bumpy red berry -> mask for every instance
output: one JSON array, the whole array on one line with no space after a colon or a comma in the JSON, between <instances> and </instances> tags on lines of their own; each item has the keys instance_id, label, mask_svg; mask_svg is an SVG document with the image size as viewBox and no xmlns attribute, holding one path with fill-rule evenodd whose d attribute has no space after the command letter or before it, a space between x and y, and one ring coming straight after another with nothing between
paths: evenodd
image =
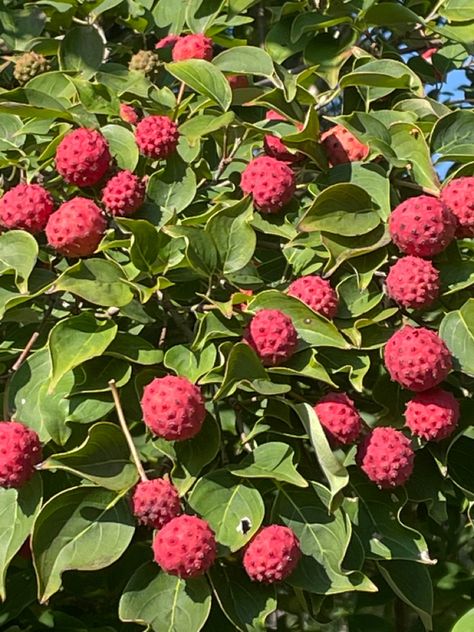
<instances>
[{"instance_id":1,"label":"bumpy red berry","mask_svg":"<svg viewBox=\"0 0 474 632\"><path fill-rule=\"evenodd\" d=\"M120 106L120 116L122 120L133 125L137 123L139 118L136 109L131 106L127 104L122 103Z\"/></svg>"},{"instance_id":2,"label":"bumpy red berry","mask_svg":"<svg viewBox=\"0 0 474 632\"><path fill-rule=\"evenodd\" d=\"M414 256L407 256L400 259L390 268L386 281L387 292L389 296L402 306L418 309L425 308L435 301L439 293L440 287L439 273L430 261Z\"/></svg>"},{"instance_id":3,"label":"bumpy red berry","mask_svg":"<svg viewBox=\"0 0 474 632\"><path fill-rule=\"evenodd\" d=\"M129 171L125 170L121 171L108 181L102 193L102 201L107 210L113 215L118 216L129 216L134 214L142 205L145 197L145 184L143 180Z\"/></svg>"},{"instance_id":4,"label":"bumpy red berry","mask_svg":"<svg viewBox=\"0 0 474 632\"><path fill-rule=\"evenodd\" d=\"M359 446L356 458L357 462L368 478L382 488L391 488L403 485L409 478L413 470L415 455L410 441L402 432L390 427L378 427L373 430L363 441Z\"/></svg>"},{"instance_id":5,"label":"bumpy red berry","mask_svg":"<svg viewBox=\"0 0 474 632\"><path fill-rule=\"evenodd\" d=\"M161 378L156 378L145 387L141 403L145 423L153 433L169 440L184 440L193 437L200 431L206 415L206 411L200 389L185 378L168 375Z\"/></svg>"},{"instance_id":6,"label":"bumpy red berry","mask_svg":"<svg viewBox=\"0 0 474 632\"><path fill-rule=\"evenodd\" d=\"M406 424L414 434L428 440L439 441L451 435L457 425L459 418L459 404L455 397L450 393L439 388L435 388L418 394L408 402L405 413Z\"/></svg>"},{"instance_id":7,"label":"bumpy red berry","mask_svg":"<svg viewBox=\"0 0 474 632\"><path fill-rule=\"evenodd\" d=\"M433 331L422 327L416 328L406 325L391 336L385 347L384 356L386 367L392 379L408 389L417 392L425 391L436 386L446 378L452 368L452 360L451 355L443 340Z\"/></svg>"},{"instance_id":8,"label":"bumpy red berry","mask_svg":"<svg viewBox=\"0 0 474 632\"><path fill-rule=\"evenodd\" d=\"M76 197L62 204L50 217L46 226L46 234L49 244L59 253L69 257L85 257L94 253L102 238L107 225L101 211L92 200L80 197Z\"/></svg>"},{"instance_id":9,"label":"bumpy red berry","mask_svg":"<svg viewBox=\"0 0 474 632\"><path fill-rule=\"evenodd\" d=\"M232 90L237 89L244 88L248 88L249 84L248 78L244 75L228 75L227 78L229 84Z\"/></svg>"},{"instance_id":10,"label":"bumpy red berry","mask_svg":"<svg viewBox=\"0 0 474 632\"><path fill-rule=\"evenodd\" d=\"M321 142L326 151L329 161L332 166L351 162L364 160L369 155L369 147L358 140L351 132L341 125L335 125L321 135Z\"/></svg>"},{"instance_id":11,"label":"bumpy red berry","mask_svg":"<svg viewBox=\"0 0 474 632\"><path fill-rule=\"evenodd\" d=\"M56 151L56 168L67 183L76 185L80 187L91 186L100 181L109 168L111 157L106 139L97 130L81 128L68 133L59 144Z\"/></svg>"},{"instance_id":12,"label":"bumpy red berry","mask_svg":"<svg viewBox=\"0 0 474 632\"><path fill-rule=\"evenodd\" d=\"M161 478L145 481L141 481L135 488L132 500L133 512L139 523L152 528L160 529L172 519L181 514L181 509L178 491L167 479Z\"/></svg>"},{"instance_id":13,"label":"bumpy red berry","mask_svg":"<svg viewBox=\"0 0 474 632\"><path fill-rule=\"evenodd\" d=\"M211 61L213 54L213 43L211 39L202 34L190 34L179 38L175 43L172 52L173 61L180 61L190 59L201 59Z\"/></svg>"},{"instance_id":14,"label":"bumpy red berry","mask_svg":"<svg viewBox=\"0 0 474 632\"><path fill-rule=\"evenodd\" d=\"M295 569L301 557L300 541L290 528L278 525L272 525L261 529L248 545L244 553L243 562L244 567L251 580L271 584L286 580Z\"/></svg>"},{"instance_id":15,"label":"bumpy red berry","mask_svg":"<svg viewBox=\"0 0 474 632\"><path fill-rule=\"evenodd\" d=\"M441 196L442 200L450 210L455 217L457 225L456 228L456 236L461 237L474 237L474 177L462 177L453 180L442 189Z\"/></svg>"},{"instance_id":16,"label":"bumpy red berry","mask_svg":"<svg viewBox=\"0 0 474 632\"><path fill-rule=\"evenodd\" d=\"M304 159L304 155L300 153L291 153L279 137L272 134L266 134L264 137L264 146L266 154L272 157L285 162L294 163ZM268 120L277 120L287 122L286 118L274 110L269 110L266 114L265 118Z\"/></svg>"},{"instance_id":17,"label":"bumpy red berry","mask_svg":"<svg viewBox=\"0 0 474 632\"><path fill-rule=\"evenodd\" d=\"M185 579L195 578L203 575L211 567L215 560L217 547L214 533L206 521L195 516L182 515L173 519L157 532L153 541L154 559L166 573Z\"/></svg>"},{"instance_id":18,"label":"bumpy red berry","mask_svg":"<svg viewBox=\"0 0 474 632\"><path fill-rule=\"evenodd\" d=\"M48 218L54 210L54 203L52 198L48 191L38 184L20 184L11 189L0 198L0 225L8 229L19 229L35 234L45 229Z\"/></svg>"},{"instance_id":19,"label":"bumpy red berry","mask_svg":"<svg viewBox=\"0 0 474 632\"><path fill-rule=\"evenodd\" d=\"M2 421L0 424L0 487L17 488L22 486L30 479L34 472L35 465L41 460L41 447L39 438L36 432L20 423L14 422Z\"/></svg>"},{"instance_id":20,"label":"bumpy red berry","mask_svg":"<svg viewBox=\"0 0 474 632\"><path fill-rule=\"evenodd\" d=\"M169 47L173 47L180 38L180 36L179 35L169 34L158 41L155 45L155 49L160 49Z\"/></svg>"},{"instance_id":21,"label":"bumpy red berry","mask_svg":"<svg viewBox=\"0 0 474 632\"><path fill-rule=\"evenodd\" d=\"M268 156L260 156L250 161L241 176L241 188L244 193L252 196L255 206L263 213L277 213L291 200L296 188L295 176L291 168L284 162Z\"/></svg>"},{"instance_id":22,"label":"bumpy red berry","mask_svg":"<svg viewBox=\"0 0 474 632\"><path fill-rule=\"evenodd\" d=\"M432 257L446 248L454 237L456 226L456 220L445 204L433 196L423 195L407 199L396 207L390 215L389 226L391 237L400 250L407 254L422 257Z\"/></svg>"},{"instance_id":23,"label":"bumpy red berry","mask_svg":"<svg viewBox=\"0 0 474 632\"><path fill-rule=\"evenodd\" d=\"M288 294L299 299L315 311L331 320L336 315L338 307L338 298L336 292L331 286L329 282L316 275L309 275L299 278L292 282L288 288Z\"/></svg>"},{"instance_id":24,"label":"bumpy red berry","mask_svg":"<svg viewBox=\"0 0 474 632\"><path fill-rule=\"evenodd\" d=\"M135 138L140 151L144 155L156 159L162 159L166 158L175 152L179 139L179 134L177 124L167 116L151 115L142 119L138 124L135 131Z\"/></svg>"},{"instance_id":25,"label":"bumpy red berry","mask_svg":"<svg viewBox=\"0 0 474 632\"><path fill-rule=\"evenodd\" d=\"M319 420L326 431L331 441L336 444L346 444L353 443L358 437L362 428L362 420L352 400L344 393L329 393L321 398L314 408Z\"/></svg>"},{"instance_id":26,"label":"bumpy red berry","mask_svg":"<svg viewBox=\"0 0 474 632\"><path fill-rule=\"evenodd\" d=\"M290 318L279 310L271 309L262 309L253 317L245 334L244 339L255 351L262 361L263 365L274 366L283 363L293 355L297 346L297 333Z\"/></svg>"}]
</instances>

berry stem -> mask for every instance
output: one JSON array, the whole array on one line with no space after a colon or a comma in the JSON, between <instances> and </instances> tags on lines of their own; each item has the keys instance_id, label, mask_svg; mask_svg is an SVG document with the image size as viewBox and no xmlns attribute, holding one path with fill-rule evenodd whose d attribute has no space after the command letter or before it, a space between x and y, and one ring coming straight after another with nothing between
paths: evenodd
<instances>
[{"instance_id":1,"label":"berry stem","mask_svg":"<svg viewBox=\"0 0 474 632\"><path fill-rule=\"evenodd\" d=\"M117 411L117 415L124 435L130 449L130 452L138 473L142 482L146 482L148 479L142 464L136 447L134 443L126 422L115 380L113 379L108 382L113 396L115 406Z\"/></svg>"},{"instance_id":2,"label":"berry stem","mask_svg":"<svg viewBox=\"0 0 474 632\"><path fill-rule=\"evenodd\" d=\"M3 396L3 420L7 422L10 418L9 399L10 382L13 375L21 366L26 359L40 334L38 330L32 334L32 335L20 355L11 368L5 386Z\"/></svg>"},{"instance_id":3,"label":"berry stem","mask_svg":"<svg viewBox=\"0 0 474 632\"><path fill-rule=\"evenodd\" d=\"M173 115L173 119L174 121L178 118L179 107L183 97L186 84L183 82L181 82L177 96L175 109Z\"/></svg>"},{"instance_id":4,"label":"berry stem","mask_svg":"<svg viewBox=\"0 0 474 632\"><path fill-rule=\"evenodd\" d=\"M407 180L401 179L394 179L393 181L397 186L401 186L407 188L413 189L428 195L432 196L439 197L439 191L419 185L413 182Z\"/></svg>"}]
</instances>

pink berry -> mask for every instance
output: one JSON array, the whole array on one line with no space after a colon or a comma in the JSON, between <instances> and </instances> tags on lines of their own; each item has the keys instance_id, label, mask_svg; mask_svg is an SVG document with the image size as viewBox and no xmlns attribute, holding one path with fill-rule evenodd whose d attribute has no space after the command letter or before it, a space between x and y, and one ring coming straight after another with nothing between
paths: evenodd
<instances>
[{"instance_id":1,"label":"pink berry","mask_svg":"<svg viewBox=\"0 0 474 632\"><path fill-rule=\"evenodd\" d=\"M0 422L0 486L8 488L18 488L24 485L31 477L35 470L35 466L41 459L41 446L39 438L35 431L18 422L6 421Z\"/></svg>"},{"instance_id":2,"label":"pink berry","mask_svg":"<svg viewBox=\"0 0 474 632\"><path fill-rule=\"evenodd\" d=\"M370 150L368 146L362 143L347 129L341 125L335 125L321 135L321 142L326 151L328 157L329 163L333 166L346 163L364 160L368 155Z\"/></svg>"},{"instance_id":3,"label":"pink berry","mask_svg":"<svg viewBox=\"0 0 474 632\"><path fill-rule=\"evenodd\" d=\"M24 230L30 233L35 234L44 230L49 217L54 212L54 202L48 191L38 184L19 184L4 194L0 199L0 224L8 229L15 229Z\"/></svg>"},{"instance_id":4,"label":"pink berry","mask_svg":"<svg viewBox=\"0 0 474 632\"><path fill-rule=\"evenodd\" d=\"M278 525L271 525L260 530L246 548L243 559L244 568L251 580L268 584L284 581L293 573L301 557L300 541L290 528Z\"/></svg>"},{"instance_id":5,"label":"pink berry","mask_svg":"<svg viewBox=\"0 0 474 632\"><path fill-rule=\"evenodd\" d=\"M137 111L131 106L127 104L122 103L120 106L120 116L122 120L133 125L137 124L139 117Z\"/></svg>"},{"instance_id":6,"label":"pink berry","mask_svg":"<svg viewBox=\"0 0 474 632\"><path fill-rule=\"evenodd\" d=\"M94 253L102 238L107 226L106 221L101 211L92 200L81 197L75 197L61 205L50 217L46 226L46 234L49 245L62 255L70 257L85 257Z\"/></svg>"},{"instance_id":7,"label":"pink berry","mask_svg":"<svg viewBox=\"0 0 474 632\"><path fill-rule=\"evenodd\" d=\"M67 134L59 144L56 151L56 168L67 183L82 187L91 186L99 182L108 170L111 160L108 144L102 134L96 130L84 128L79 128Z\"/></svg>"},{"instance_id":8,"label":"pink berry","mask_svg":"<svg viewBox=\"0 0 474 632\"><path fill-rule=\"evenodd\" d=\"M461 238L466 237L474 237L474 177L462 177L453 180L442 189L441 198L445 205L450 209L456 220L456 236Z\"/></svg>"},{"instance_id":9,"label":"pink berry","mask_svg":"<svg viewBox=\"0 0 474 632\"><path fill-rule=\"evenodd\" d=\"M181 509L179 495L177 490L165 477L151 480L139 482L135 488L132 500L133 512L140 524L157 529L161 528L171 520L181 514Z\"/></svg>"},{"instance_id":10,"label":"pink berry","mask_svg":"<svg viewBox=\"0 0 474 632\"><path fill-rule=\"evenodd\" d=\"M284 162L268 156L262 156L252 159L243 172L241 178L241 188L244 193L252 196L255 206L263 213L278 213L291 199L296 189L296 183L294 174L291 168Z\"/></svg>"},{"instance_id":11,"label":"pink berry","mask_svg":"<svg viewBox=\"0 0 474 632\"><path fill-rule=\"evenodd\" d=\"M211 567L215 560L217 547L214 533L206 521L195 516L182 515L174 518L156 533L153 542L154 559L166 573L185 579L200 577Z\"/></svg>"},{"instance_id":12,"label":"pink berry","mask_svg":"<svg viewBox=\"0 0 474 632\"><path fill-rule=\"evenodd\" d=\"M337 312L338 306L338 298L336 292L331 286L329 282L316 275L307 275L299 278L292 282L288 288L288 294L299 299L307 305L314 311L329 319L334 318Z\"/></svg>"},{"instance_id":13,"label":"pink berry","mask_svg":"<svg viewBox=\"0 0 474 632\"><path fill-rule=\"evenodd\" d=\"M334 392L326 395L321 398L314 408L319 420L333 443L346 445L355 442L361 432L362 426L362 420L352 400L344 393L338 393Z\"/></svg>"},{"instance_id":14,"label":"pink berry","mask_svg":"<svg viewBox=\"0 0 474 632\"><path fill-rule=\"evenodd\" d=\"M264 137L264 146L266 154L274 158L285 162L294 163L298 162L304 159L304 155L300 153L291 153L279 137L271 134L266 134ZM287 119L276 111L270 110L266 113L266 120L278 120L287 122Z\"/></svg>"},{"instance_id":15,"label":"pink berry","mask_svg":"<svg viewBox=\"0 0 474 632\"><path fill-rule=\"evenodd\" d=\"M289 359L295 352L297 345L297 333L290 318L280 311L272 309L262 309L253 317L243 339L255 350L264 365L271 366L279 365Z\"/></svg>"},{"instance_id":16,"label":"pink berry","mask_svg":"<svg viewBox=\"0 0 474 632\"><path fill-rule=\"evenodd\" d=\"M163 159L168 157L176 151L179 139L179 132L176 123L166 116L151 115L143 118L138 124L135 131L135 138L140 151L144 155L156 159Z\"/></svg>"},{"instance_id":17,"label":"pink berry","mask_svg":"<svg viewBox=\"0 0 474 632\"><path fill-rule=\"evenodd\" d=\"M213 43L211 39L202 34L192 34L180 37L174 45L172 52L173 62L191 59L201 59L211 61L213 56Z\"/></svg>"},{"instance_id":18,"label":"pink berry","mask_svg":"<svg viewBox=\"0 0 474 632\"><path fill-rule=\"evenodd\" d=\"M426 391L416 395L408 402L405 413L406 424L414 434L428 440L439 441L451 435L455 429L459 419L459 403L451 393L438 388Z\"/></svg>"},{"instance_id":19,"label":"pink berry","mask_svg":"<svg viewBox=\"0 0 474 632\"><path fill-rule=\"evenodd\" d=\"M358 448L356 459L357 462L368 478L382 488L388 489L404 485L411 475L413 470L415 455L410 441L402 432L390 427L377 427L365 438Z\"/></svg>"},{"instance_id":20,"label":"pink berry","mask_svg":"<svg viewBox=\"0 0 474 632\"><path fill-rule=\"evenodd\" d=\"M177 41L181 38L179 35L169 34L168 35L158 41L155 45L155 49L160 49L170 47L174 47Z\"/></svg>"},{"instance_id":21,"label":"pink berry","mask_svg":"<svg viewBox=\"0 0 474 632\"><path fill-rule=\"evenodd\" d=\"M193 437L200 431L206 415L206 411L200 389L185 378L170 375L160 378L156 378L145 387L141 403L145 423L153 433L169 440L184 440Z\"/></svg>"},{"instance_id":22,"label":"pink berry","mask_svg":"<svg viewBox=\"0 0 474 632\"><path fill-rule=\"evenodd\" d=\"M249 87L249 83L248 78L244 75L228 75L227 78L229 84L232 90L238 89L245 88Z\"/></svg>"},{"instance_id":23,"label":"pink berry","mask_svg":"<svg viewBox=\"0 0 474 632\"><path fill-rule=\"evenodd\" d=\"M414 256L407 256L399 259L390 269L386 280L387 292L389 296L402 306L411 308L420 309L427 307L437 299L440 288L439 274L437 270L431 262Z\"/></svg>"},{"instance_id":24,"label":"pink berry","mask_svg":"<svg viewBox=\"0 0 474 632\"><path fill-rule=\"evenodd\" d=\"M117 174L108 181L102 193L102 201L108 212L115 216L129 216L134 214L142 205L144 201L146 187L143 180L129 171L125 169Z\"/></svg>"}]
</instances>

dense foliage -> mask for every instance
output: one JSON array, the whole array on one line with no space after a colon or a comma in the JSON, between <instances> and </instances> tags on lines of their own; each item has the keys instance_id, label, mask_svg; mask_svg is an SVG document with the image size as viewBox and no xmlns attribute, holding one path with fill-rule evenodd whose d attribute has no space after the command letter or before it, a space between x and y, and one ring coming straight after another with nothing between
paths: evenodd
<instances>
[{"instance_id":1,"label":"dense foliage","mask_svg":"<svg viewBox=\"0 0 474 632\"><path fill-rule=\"evenodd\" d=\"M276 630L347 632L472 632L474 453L474 332L473 187L469 177L474 176L473 47L474 9L471 0L347 0L39 0L0 1L0 224L0 382L4 423L0 428L0 619L2 630L209 632ZM193 549L184 562L169 520L181 511L194 517L181 520ZM150 506L150 494L133 492L140 479L162 479L152 489L164 499L159 511ZM281 554L285 561L269 570L268 561ZM166 35L206 34L185 40Z\"/></svg>"}]
</instances>

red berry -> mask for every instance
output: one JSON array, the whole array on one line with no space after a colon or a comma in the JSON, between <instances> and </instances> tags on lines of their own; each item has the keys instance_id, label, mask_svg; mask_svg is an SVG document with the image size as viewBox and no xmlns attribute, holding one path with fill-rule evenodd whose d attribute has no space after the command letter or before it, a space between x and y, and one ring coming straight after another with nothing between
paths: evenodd
<instances>
[{"instance_id":1,"label":"red berry","mask_svg":"<svg viewBox=\"0 0 474 632\"><path fill-rule=\"evenodd\" d=\"M455 397L450 393L439 388L435 388L418 394L408 402L405 413L406 424L414 434L428 440L439 441L451 435L457 425L459 418L459 404Z\"/></svg>"},{"instance_id":2,"label":"red berry","mask_svg":"<svg viewBox=\"0 0 474 632\"><path fill-rule=\"evenodd\" d=\"M96 130L84 128L79 128L67 134L59 144L56 151L56 168L67 183L76 185L80 187L91 186L99 182L108 170L111 160L108 143L101 133Z\"/></svg>"},{"instance_id":3,"label":"red berry","mask_svg":"<svg viewBox=\"0 0 474 632\"><path fill-rule=\"evenodd\" d=\"M35 234L45 229L48 218L54 212L54 203L52 198L48 191L38 184L19 184L4 194L0 201L0 224L8 229L15 229L24 230L30 233Z\"/></svg>"},{"instance_id":4,"label":"red berry","mask_svg":"<svg viewBox=\"0 0 474 632\"><path fill-rule=\"evenodd\" d=\"M415 455L410 441L402 432L390 427L377 427L359 445L356 458L357 462L368 478L382 488L391 488L404 485L412 473Z\"/></svg>"},{"instance_id":5,"label":"red berry","mask_svg":"<svg viewBox=\"0 0 474 632\"><path fill-rule=\"evenodd\" d=\"M362 420L352 400L344 393L337 393L333 392L326 395L321 398L314 408L319 420L334 444L346 444L353 443L358 437L362 428Z\"/></svg>"},{"instance_id":6,"label":"red berry","mask_svg":"<svg viewBox=\"0 0 474 632\"><path fill-rule=\"evenodd\" d=\"M229 84L232 90L236 89L247 88L249 84L248 78L244 75L228 75L227 78Z\"/></svg>"},{"instance_id":7,"label":"red berry","mask_svg":"<svg viewBox=\"0 0 474 632\"><path fill-rule=\"evenodd\" d=\"M160 478L151 480L139 482L135 488L132 499L133 509L133 513L140 523L146 526L160 529L172 519L181 514L181 509L179 495L177 489L166 479Z\"/></svg>"},{"instance_id":8,"label":"red berry","mask_svg":"<svg viewBox=\"0 0 474 632\"><path fill-rule=\"evenodd\" d=\"M135 138L140 151L144 155L156 159L162 159L166 158L175 152L179 139L179 134L177 124L166 116L151 115L143 118L138 124L135 131Z\"/></svg>"},{"instance_id":9,"label":"red berry","mask_svg":"<svg viewBox=\"0 0 474 632\"><path fill-rule=\"evenodd\" d=\"M193 437L200 431L206 415L206 411L200 389L185 378L168 375L161 378L156 378L145 387L141 403L145 423L153 433L169 440L184 440Z\"/></svg>"},{"instance_id":10,"label":"red berry","mask_svg":"<svg viewBox=\"0 0 474 632\"><path fill-rule=\"evenodd\" d=\"M24 485L31 477L35 470L35 466L41 459L41 447L39 437L35 431L18 422L6 421L0 422L0 486L10 488L18 488Z\"/></svg>"},{"instance_id":11,"label":"red berry","mask_svg":"<svg viewBox=\"0 0 474 632\"><path fill-rule=\"evenodd\" d=\"M120 106L120 116L122 120L131 124L134 125L138 122L139 117L137 111L131 106L127 104L122 103Z\"/></svg>"},{"instance_id":12,"label":"red berry","mask_svg":"<svg viewBox=\"0 0 474 632\"><path fill-rule=\"evenodd\" d=\"M338 298L336 292L331 286L329 282L316 275L310 275L301 277L292 282L288 288L288 294L299 299L315 311L331 320L336 315L338 307Z\"/></svg>"},{"instance_id":13,"label":"red berry","mask_svg":"<svg viewBox=\"0 0 474 632\"><path fill-rule=\"evenodd\" d=\"M276 159L286 162L295 163L304 159L304 155L300 153L291 153L278 136L270 134L264 135L264 146L266 154ZM266 120L278 120L287 122L287 119L276 111L270 110L266 113Z\"/></svg>"},{"instance_id":14,"label":"red berry","mask_svg":"<svg viewBox=\"0 0 474 632\"><path fill-rule=\"evenodd\" d=\"M296 185L294 173L288 165L284 162L268 156L260 156L250 161L241 176L241 188L244 193L252 196L255 206L263 213L278 213L291 199L296 189Z\"/></svg>"},{"instance_id":15,"label":"red berry","mask_svg":"<svg viewBox=\"0 0 474 632\"><path fill-rule=\"evenodd\" d=\"M264 365L273 366L283 363L293 355L297 346L297 333L290 318L279 310L269 309L262 309L253 317L243 339L255 350Z\"/></svg>"},{"instance_id":16,"label":"red berry","mask_svg":"<svg viewBox=\"0 0 474 632\"><path fill-rule=\"evenodd\" d=\"M177 41L181 38L179 35L169 34L163 38L158 41L155 45L155 49L159 49L169 47L174 47Z\"/></svg>"},{"instance_id":17,"label":"red berry","mask_svg":"<svg viewBox=\"0 0 474 632\"><path fill-rule=\"evenodd\" d=\"M368 155L370 150L368 146L360 142L351 132L341 125L335 125L321 135L321 142L326 151L329 162L332 166L351 162L364 160Z\"/></svg>"},{"instance_id":18,"label":"red berry","mask_svg":"<svg viewBox=\"0 0 474 632\"><path fill-rule=\"evenodd\" d=\"M61 205L50 217L46 226L46 235L49 243L56 251L65 256L72 257L85 257L94 253L102 238L107 225L101 211L92 200L81 197L75 197Z\"/></svg>"},{"instance_id":19,"label":"red berry","mask_svg":"<svg viewBox=\"0 0 474 632\"><path fill-rule=\"evenodd\" d=\"M213 56L213 43L211 39L202 34L192 34L180 37L174 45L172 52L172 58L174 62L191 59L201 59L211 61Z\"/></svg>"},{"instance_id":20,"label":"red berry","mask_svg":"<svg viewBox=\"0 0 474 632\"><path fill-rule=\"evenodd\" d=\"M456 232L456 236L461 237L474 237L474 177L462 177L453 180L442 189L441 195L441 199L450 210L455 217L457 223Z\"/></svg>"},{"instance_id":21,"label":"red berry","mask_svg":"<svg viewBox=\"0 0 474 632\"><path fill-rule=\"evenodd\" d=\"M289 577L296 567L301 557L300 541L290 528L278 525L271 525L260 530L246 548L243 559L243 564L246 571L251 580L271 584L282 581Z\"/></svg>"},{"instance_id":22,"label":"red berry","mask_svg":"<svg viewBox=\"0 0 474 632\"><path fill-rule=\"evenodd\" d=\"M154 559L166 573L186 579L195 578L203 575L211 567L215 560L217 547L214 533L206 521L195 516L183 515L174 518L156 533L153 542Z\"/></svg>"},{"instance_id":23,"label":"red berry","mask_svg":"<svg viewBox=\"0 0 474 632\"><path fill-rule=\"evenodd\" d=\"M418 309L425 308L435 301L439 293L440 287L439 274L437 270L431 262L414 256L407 256L400 259L390 268L386 281L387 292L389 296L402 306Z\"/></svg>"},{"instance_id":24,"label":"red berry","mask_svg":"<svg viewBox=\"0 0 474 632\"><path fill-rule=\"evenodd\" d=\"M408 389L417 392L425 391L436 386L446 378L452 368L452 362L451 355L443 340L433 331L422 327L416 328L406 325L391 336L385 347L384 356L386 367L392 379Z\"/></svg>"},{"instance_id":25,"label":"red berry","mask_svg":"<svg viewBox=\"0 0 474 632\"><path fill-rule=\"evenodd\" d=\"M144 201L146 188L144 181L126 169L117 174L108 181L102 193L102 201L107 210L113 215L122 216L128 216L132 215L140 208Z\"/></svg>"},{"instance_id":26,"label":"red berry","mask_svg":"<svg viewBox=\"0 0 474 632\"><path fill-rule=\"evenodd\" d=\"M433 196L423 195L407 199L396 207L390 215L389 226L391 237L400 250L407 254L422 257L430 257L436 255L447 247L454 237L456 225L456 221L453 215L443 203Z\"/></svg>"}]
</instances>

